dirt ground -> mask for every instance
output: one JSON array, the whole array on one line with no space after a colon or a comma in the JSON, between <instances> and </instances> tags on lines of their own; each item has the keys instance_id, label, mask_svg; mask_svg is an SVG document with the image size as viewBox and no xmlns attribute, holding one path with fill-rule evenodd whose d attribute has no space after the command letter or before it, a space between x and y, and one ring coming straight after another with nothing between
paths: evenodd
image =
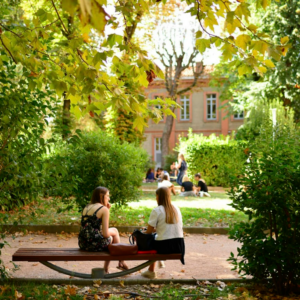
<instances>
[{"instance_id":1,"label":"dirt ground","mask_svg":"<svg viewBox=\"0 0 300 300\"><path fill-rule=\"evenodd\" d=\"M186 250L185 261L186 265L182 265L179 261L166 261L166 268L162 269L157 269L159 279L172 278L176 279L185 278L189 279L193 278L208 278L212 279L237 278L237 273L231 271L232 266L226 261L230 255L230 252L237 253L238 243L228 239L226 235L206 235L192 234L185 237ZM44 248L73 248L77 248L77 234L30 234L24 235L21 233L14 239L10 237L6 240L10 243L10 247L5 247L2 252L5 265L11 269L12 265L10 262L12 258L12 254L19 248ZM21 269L11 274L13 277L26 278L70 278L67 275L61 274L46 267L39 263L27 262L17 262ZM90 273L92 268L102 267L103 262L55 262L55 264L67 269L83 273ZM140 271L126 276L123 278L137 279L141 278ZM117 272L117 262L111 262L110 269L110 273ZM143 262L139 262L127 261L130 268ZM124 233L121 242L128 243L128 239Z\"/></svg>"}]
</instances>

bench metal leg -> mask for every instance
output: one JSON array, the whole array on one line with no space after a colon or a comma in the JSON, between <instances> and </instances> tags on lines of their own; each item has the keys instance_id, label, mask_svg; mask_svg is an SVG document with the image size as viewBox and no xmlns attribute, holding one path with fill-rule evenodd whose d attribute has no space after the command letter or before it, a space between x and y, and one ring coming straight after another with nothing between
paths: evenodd
<instances>
[{"instance_id":1,"label":"bench metal leg","mask_svg":"<svg viewBox=\"0 0 300 300\"><path fill-rule=\"evenodd\" d=\"M103 268L96 268L92 269L92 273L90 274L80 273L72 271L62 268L47 261L41 261L40 263L60 273L75 277L91 279L107 279L124 276L138 271L154 263L156 261L148 261L140 265L130 269L116 273L106 274L105 273Z\"/></svg>"}]
</instances>

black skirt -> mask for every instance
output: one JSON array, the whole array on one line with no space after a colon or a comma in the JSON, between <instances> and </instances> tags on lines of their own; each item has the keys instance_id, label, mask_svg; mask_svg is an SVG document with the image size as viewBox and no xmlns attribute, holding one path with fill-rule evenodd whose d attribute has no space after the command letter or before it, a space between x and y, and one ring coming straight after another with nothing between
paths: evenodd
<instances>
[{"instance_id":1,"label":"black skirt","mask_svg":"<svg viewBox=\"0 0 300 300\"><path fill-rule=\"evenodd\" d=\"M185 264L184 260L185 250L185 246L184 239L182 238L173 238L175 239L161 240L155 241L154 246L157 253L162 254L176 254L181 253L182 255L181 261L183 265L184 264Z\"/></svg>"}]
</instances>

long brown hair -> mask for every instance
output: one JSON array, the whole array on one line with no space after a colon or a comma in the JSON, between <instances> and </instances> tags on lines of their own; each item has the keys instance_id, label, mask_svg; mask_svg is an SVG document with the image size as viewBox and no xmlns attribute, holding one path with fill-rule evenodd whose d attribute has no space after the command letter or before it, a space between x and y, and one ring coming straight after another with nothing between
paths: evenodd
<instances>
[{"instance_id":1,"label":"long brown hair","mask_svg":"<svg viewBox=\"0 0 300 300\"><path fill-rule=\"evenodd\" d=\"M165 187L161 187L156 190L156 194L158 197L158 205L162 205L165 209L166 215L166 223L169 224L174 224L178 223L178 215L176 210L174 206L172 205L171 200L170 192L169 188Z\"/></svg>"},{"instance_id":2,"label":"long brown hair","mask_svg":"<svg viewBox=\"0 0 300 300\"><path fill-rule=\"evenodd\" d=\"M184 161L185 161L184 155L181 153L179 153L178 156L180 158Z\"/></svg>"},{"instance_id":3,"label":"long brown hair","mask_svg":"<svg viewBox=\"0 0 300 300\"><path fill-rule=\"evenodd\" d=\"M102 203L100 204L104 205L104 197L109 190L105 187L98 186L93 192L90 204Z\"/></svg>"}]
</instances>

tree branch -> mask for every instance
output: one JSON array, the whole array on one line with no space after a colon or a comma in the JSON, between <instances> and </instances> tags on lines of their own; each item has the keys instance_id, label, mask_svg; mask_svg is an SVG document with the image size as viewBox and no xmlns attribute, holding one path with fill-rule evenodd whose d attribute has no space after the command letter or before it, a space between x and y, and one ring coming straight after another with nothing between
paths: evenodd
<instances>
[{"instance_id":1,"label":"tree branch","mask_svg":"<svg viewBox=\"0 0 300 300\"><path fill-rule=\"evenodd\" d=\"M3 46L9 54L14 62L16 65L17 63L17 62L11 52L6 46L3 41L1 36L0 35L0 39Z\"/></svg>"},{"instance_id":2,"label":"tree branch","mask_svg":"<svg viewBox=\"0 0 300 300\"><path fill-rule=\"evenodd\" d=\"M61 18L55 5L53 0L51 0L53 6L60 21L64 29L66 36L68 33L68 31L65 26Z\"/></svg>"}]
</instances>

